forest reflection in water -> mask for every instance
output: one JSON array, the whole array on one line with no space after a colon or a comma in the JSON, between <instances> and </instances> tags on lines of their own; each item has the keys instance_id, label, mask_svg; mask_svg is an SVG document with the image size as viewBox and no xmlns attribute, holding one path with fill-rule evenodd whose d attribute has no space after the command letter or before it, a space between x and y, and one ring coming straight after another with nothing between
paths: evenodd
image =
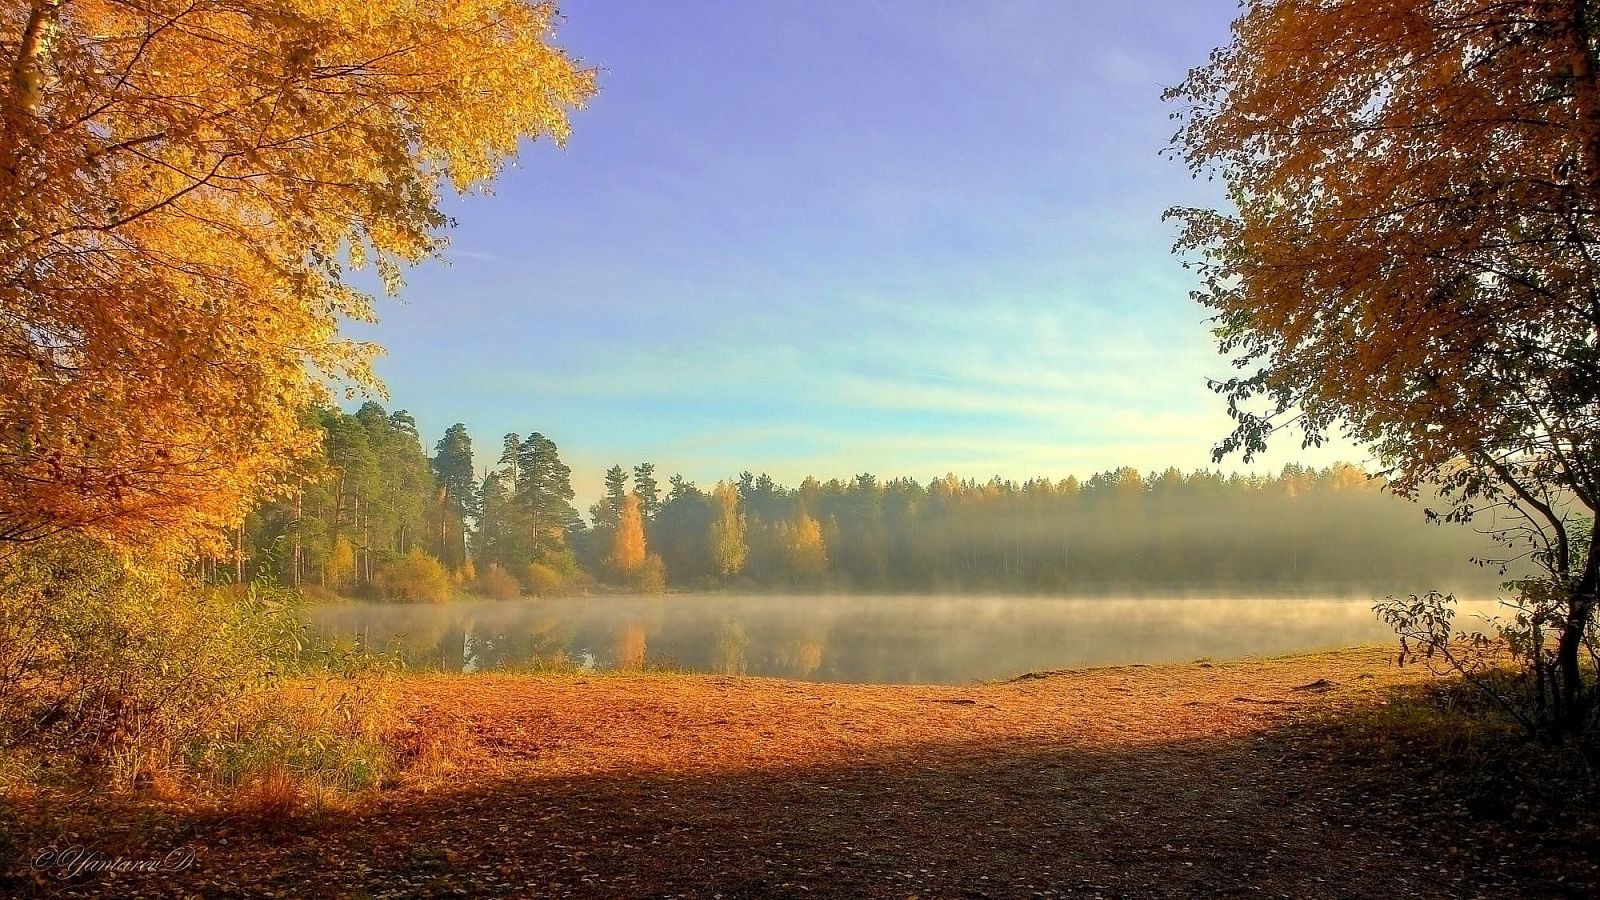
<instances>
[{"instance_id":1,"label":"forest reflection in water","mask_svg":"<svg viewBox=\"0 0 1600 900\"><path fill-rule=\"evenodd\" d=\"M1370 598L1318 598L911 596L677 594L414 604L354 603L319 606L309 612L313 627L330 639L398 654L407 669L439 671L513 670L570 667L612 670L659 668L732 675L760 675L822 681L955 684L1009 677L1031 671L1111 664L1174 662L1283 654L1393 641L1394 637L1373 615ZM1463 602L1460 625L1474 627L1498 611L1492 599Z\"/></svg>"}]
</instances>

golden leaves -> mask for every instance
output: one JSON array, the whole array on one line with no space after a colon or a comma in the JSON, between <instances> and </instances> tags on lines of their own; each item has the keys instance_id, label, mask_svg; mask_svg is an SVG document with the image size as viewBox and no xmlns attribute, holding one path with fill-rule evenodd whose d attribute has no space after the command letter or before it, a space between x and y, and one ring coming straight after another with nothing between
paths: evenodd
<instances>
[{"instance_id":1,"label":"golden leaves","mask_svg":"<svg viewBox=\"0 0 1600 900\"><path fill-rule=\"evenodd\" d=\"M594 92L593 75L547 43L555 9L518 0L376 0L372 2L153 2L136 7L104 0L76 0L55 10L55 37L0 97L8 126L0 142L0 319L0 538L75 527L122 544L201 539L228 521L309 442L296 417L300 407L325 399L329 382L371 387L370 346L339 340L341 320L371 321L372 299L344 284L341 265L375 268L389 291L398 289L401 267L437 250L439 183L465 190L492 176L522 138L566 138L566 114ZM0 42L17 47L46 4L0 1ZM32 127L10 127L31 109Z\"/></svg>"},{"instance_id":2,"label":"golden leaves","mask_svg":"<svg viewBox=\"0 0 1600 900\"><path fill-rule=\"evenodd\" d=\"M1175 146L1197 173L1221 173L1229 187L1233 211L1174 210L1186 226L1178 248L1189 252L1203 283L1197 297L1214 310L1221 344L1248 371L1221 389L1238 409L1240 429L1225 447L1249 449L1271 432L1273 419L1299 408L1313 437L1346 420L1357 435L1404 464L1403 483L1476 451L1541 453L1596 423L1593 404L1557 410L1550 401L1561 379L1600 378L1590 351L1600 321L1593 247L1600 239L1600 92L1581 62L1595 56L1597 33L1570 6L1529 2L1481 4L1458 0L1360 0L1338 3L1254 0L1234 25L1234 41L1168 96L1186 104Z\"/></svg>"},{"instance_id":3,"label":"golden leaves","mask_svg":"<svg viewBox=\"0 0 1600 900\"><path fill-rule=\"evenodd\" d=\"M646 557L646 545L640 501L637 494L629 493L624 498L613 537L613 545L606 563L618 573L629 574L639 571L644 565Z\"/></svg>"}]
</instances>

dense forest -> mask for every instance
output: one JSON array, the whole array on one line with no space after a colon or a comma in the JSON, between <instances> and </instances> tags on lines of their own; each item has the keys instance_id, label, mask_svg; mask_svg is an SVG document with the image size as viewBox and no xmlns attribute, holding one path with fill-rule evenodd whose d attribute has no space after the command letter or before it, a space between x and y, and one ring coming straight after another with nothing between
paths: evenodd
<instances>
[{"instance_id":1,"label":"dense forest","mask_svg":"<svg viewBox=\"0 0 1600 900\"><path fill-rule=\"evenodd\" d=\"M410 415L368 402L353 413L318 409L323 448L298 474L293 490L254 511L236 537L234 557L207 564L213 578L270 579L310 591L431 600L464 591L506 598L611 588L647 591L721 587L782 590L1079 592L1140 590L1387 591L1433 588L1490 591L1500 576L1462 561L1484 551L1483 537L1461 526L1429 527L1421 509L1384 491L1382 482L1347 464L1318 469L1289 465L1273 476L1119 468L1085 478L1006 480L880 478L871 474L786 486L752 471L705 488L675 474L662 481L650 462L605 471L603 496L583 517L575 507L572 475L553 440L541 433L505 435L497 464L479 478L466 426L455 424L427 451Z\"/></svg>"}]
</instances>

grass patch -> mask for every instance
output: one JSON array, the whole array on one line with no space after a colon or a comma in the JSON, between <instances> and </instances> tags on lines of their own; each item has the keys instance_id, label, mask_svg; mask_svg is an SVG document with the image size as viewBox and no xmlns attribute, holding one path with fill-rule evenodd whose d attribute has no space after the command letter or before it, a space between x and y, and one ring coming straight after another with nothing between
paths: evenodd
<instances>
[{"instance_id":1,"label":"grass patch","mask_svg":"<svg viewBox=\"0 0 1600 900\"><path fill-rule=\"evenodd\" d=\"M138 565L85 542L60 541L0 560L0 789L7 799L33 791L125 795L188 804L256 805L276 813L335 794L364 791L384 781L394 766L382 736L393 727L388 692L392 661L315 644L300 615L298 596L255 586L247 590L203 587L158 564Z\"/></svg>"}]
</instances>

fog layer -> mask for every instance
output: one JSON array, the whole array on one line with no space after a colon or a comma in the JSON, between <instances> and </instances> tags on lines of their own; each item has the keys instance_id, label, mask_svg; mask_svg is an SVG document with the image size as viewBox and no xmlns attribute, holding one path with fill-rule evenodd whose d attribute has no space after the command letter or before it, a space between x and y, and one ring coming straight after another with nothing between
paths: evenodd
<instances>
[{"instance_id":1,"label":"fog layer","mask_svg":"<svg viewBox=\"0 0 1600 900\"><path fill-rule=\"evenodd\" d=\"M1121 663L1157 663L1281 654L1392 641L1364 598L1064 598L1003 596L673 595L648 597L618 596L501 602L458 602L426 605L344 604L313 609L312 622L329 637L399 654L409 669L467 671L570 665L608 669L670 668L709 673L767 675L806 680L953 684L1009 677L1031 671ZM1463 604L1466 617L1493 615L1496 604L1483 600Z\"/></svg>"}]
</instances>

